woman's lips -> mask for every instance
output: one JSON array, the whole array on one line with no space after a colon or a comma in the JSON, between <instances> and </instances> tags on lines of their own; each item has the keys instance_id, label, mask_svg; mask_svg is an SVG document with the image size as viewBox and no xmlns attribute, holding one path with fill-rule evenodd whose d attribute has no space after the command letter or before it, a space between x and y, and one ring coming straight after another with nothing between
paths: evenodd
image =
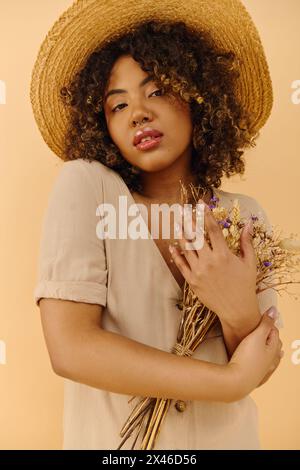
<instances>
[{"instance_id":1,"label":"woman's lips","mask_svg":"<svg viewBox=\"0 0 300 470\"><path fill-rule=\"evenodd\" d=\"M162 134L161 136L153 138L150 140L145 141L140 143L136 145L136 148L143 151L157 147L160 143L163 137Z\"/></svg>"}]
</instances>

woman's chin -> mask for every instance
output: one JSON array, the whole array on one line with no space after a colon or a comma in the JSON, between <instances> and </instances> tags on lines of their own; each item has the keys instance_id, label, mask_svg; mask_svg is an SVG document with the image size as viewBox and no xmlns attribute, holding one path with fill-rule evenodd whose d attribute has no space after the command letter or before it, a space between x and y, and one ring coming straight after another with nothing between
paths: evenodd
<instances>
[{"instance_id":1,"label":"woman's chin","mask_svg":"<svg viewBox=\"0 0 300 470\"><path fill-rule=\"evenodd\" d=\"M145 153L141 155L139 159L135 158L135 160L131 159L130 163L138 168L143 171L152 172L162 171L166 169L172 165L176 159L172 160L167 160L165 155L161 154L147 153L147 155L145 151Z\"/></svg>"},{"instance_id":2,"label":"woman's chin","mask_svg":"<svg viewBox=\"0 0 300 470\"><path fill-rule=\"evenodd\" d=\"M166 162L152 161L144 161L142 165L140 164L134 164L142 171L149 172L149 173L153 172L157 172L165 170L170 166L170 164L166 164Z\"/></svg>"}]
</instances>

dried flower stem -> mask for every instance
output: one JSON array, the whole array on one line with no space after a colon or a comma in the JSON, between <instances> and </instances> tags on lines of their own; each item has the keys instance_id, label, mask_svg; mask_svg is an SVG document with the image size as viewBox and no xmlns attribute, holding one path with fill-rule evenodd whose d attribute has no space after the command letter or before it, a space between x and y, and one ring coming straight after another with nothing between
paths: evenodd
<instances>
[{"instance_id":1,"label":"dried flower stem","mask_svg":"<svg viewBox=\"0 0 300 470\"><path fill-rule=\"evenodd\" d=\"M288 276L299 273L300 259L298 255L300 248L300 242L291 238L282 240L282 231L276 233L275 229L268 230L264 222L259 220L256 216L252 215L253 225L253 235L252 240L257 260L256 294L272 289L278 292L285 289L279 287L290 284L300 284L300 281L289 280ZM182 300L177 304L182 311L182 316L177 335L177 341L170 352L182 356L191 356L199 346L207 334L216 324L218 320L217 315L206 307L194 294L187 282L184 283ZM148 421L144 430L144 434L142 438L141 449L153 449L160 430L172 401L171 399L150 397L141 399L126 421L120 433L121 437L125 436L118 449L120 449L138 426L137 434L132 447L133 449L137 441L138 436L141 435L145 418L148 413ZM211 201L215 204L211 209L218 223L223 225L222 232L229 248L235 255L240 256L240 234L246 222L241 218L238 199L233 200L233 206L228 210L223 207L218 207L216 203L218 199L214 197ZM193 203L198 202L199 198L203 199L207 189L190 184L189 189L192 195ZM181 204L190 202L189 192L180 180L181 190ZM177 400L175 405L178 411L182 411L183 401ZM205 231L204 236L210 247L212 246L208 235Z\"/></svg>"}]
</instances>

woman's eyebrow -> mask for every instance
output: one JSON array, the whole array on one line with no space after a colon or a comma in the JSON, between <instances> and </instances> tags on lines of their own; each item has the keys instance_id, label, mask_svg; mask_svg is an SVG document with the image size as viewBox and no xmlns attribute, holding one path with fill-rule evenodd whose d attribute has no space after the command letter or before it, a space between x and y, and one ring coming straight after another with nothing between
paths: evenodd
<instances>
[{"instance_id":1,"label":"woman's eyebrow","mask_svg":"<svg viewBox=\"0 0 300 470\"><path fill-rule=\"evenodd\" d=\"M127 90L121 89L111 89L106 95L104 99L104 103L110 95L122 93L127 93ZM143 79L139 85L140 88L150 81L153 80L153 75L150 75Z\"/></svg>"}]
</instances>

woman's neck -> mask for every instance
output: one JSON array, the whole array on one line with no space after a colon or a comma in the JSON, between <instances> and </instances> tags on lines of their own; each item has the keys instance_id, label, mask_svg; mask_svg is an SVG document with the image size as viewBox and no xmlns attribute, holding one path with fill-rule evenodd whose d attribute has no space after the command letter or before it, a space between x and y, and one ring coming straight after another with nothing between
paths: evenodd
<instances>
[{"instance_id":1,"label":"woman's neck","mask_svg":"<svg viewBox=\"0 0 300 470\"><path fill-rule=\"evenodd\" d=\"M148 187L148 191L143 188L143 191L141 192L132 191L133 197L137 200L152 204L162 203L166 203L170 205L176 203L188 203L192 204L196 203L199 198L202 198L207 205L210 201L214 194L212 188L207 189L205 190L194 177L192 180L190 179L185 180L181 179L183 185L187 192L184 196L184 202L182 199L182 194L180 182L178 181L172 185L168 181L164 186L163 182L160 187L156 187L150 192ZM191 183L195 189L198 188L200 190L193 194L189 185ZM199 197L195 199L196 195Z\"/></svg>"}]
</instances>

